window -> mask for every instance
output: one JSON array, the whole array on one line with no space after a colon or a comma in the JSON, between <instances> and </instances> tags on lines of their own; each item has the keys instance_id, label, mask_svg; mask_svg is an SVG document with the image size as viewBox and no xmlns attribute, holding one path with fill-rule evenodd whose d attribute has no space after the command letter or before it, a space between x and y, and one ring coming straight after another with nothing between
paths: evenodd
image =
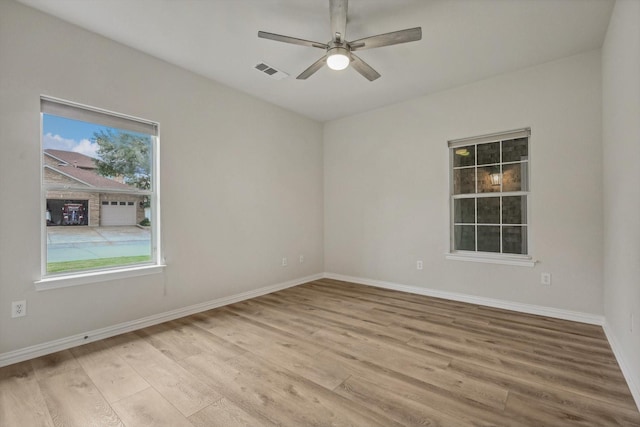
<instances>
[{"instance_id":1,"label":"window","mask_svg":"<svg viewBox=\"0 0 640 427\"><path fill-rule=\"evenodd\" d=\"M518 259L529 260L529 220L528 216L529 196L529 128L504 133L453 141L449 142L451 165L451 243L450 253L459 257L484 258L511 260Z\"/></svg>"},{"instance_id":2,"label":"window","mask_svg":"<svg viewBox=\"0 0 640 427\"><path fill-rule=\"evenodd\" d=\"M160 266L158 190L158 124L152 122L46 97L41 97L42 190L41 195L43 210L42 279L37 284L87 276L97 278L124 272L149 271Z\"/></svg>"}]
</instances>

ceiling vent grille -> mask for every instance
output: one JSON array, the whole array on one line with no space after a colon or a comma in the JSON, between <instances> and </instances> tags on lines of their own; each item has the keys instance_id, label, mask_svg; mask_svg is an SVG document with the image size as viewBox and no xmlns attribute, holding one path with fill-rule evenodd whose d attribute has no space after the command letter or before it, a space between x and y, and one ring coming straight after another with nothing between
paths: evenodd
<instances>
[{"instance_id":1,"label":"ceiling vent grille","mask_svg":"<svg viewBox=\"0 0 640 427\"><path fill-rule=\"evenodd\" d=\"M259 71L276 80L281 80L289 76L288 74L283 71L269 65L263 62L259 62L254 68Z\"/></svg>"}]
</instances>

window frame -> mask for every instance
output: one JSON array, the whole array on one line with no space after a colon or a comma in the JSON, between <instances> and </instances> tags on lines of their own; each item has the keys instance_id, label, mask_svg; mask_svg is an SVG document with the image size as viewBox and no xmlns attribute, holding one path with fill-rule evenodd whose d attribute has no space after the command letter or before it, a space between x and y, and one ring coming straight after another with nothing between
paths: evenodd
<instances>
[{"instance_id":1,"label":"window frame","mask_svg":"<svg viewBox=\"0 0 640 427\"><path fill-rule=\"evenodd\" d=\"M451 140L447 141L447 147L449 159L448 171L449 177L449 216L448 239L448 251L445 255L446 259L452 260L533 267L536 262L533 258L532 253L533 246L531 220L531 129L527 127L509 131L489 134L466 138ZM477 148L478 145L500 142L500 158L498 163L477 165L477 158L472 168L501 166L511 164L526 163L521 161L502 162L502 141L527 137L527 189L516 191L504 191L488 192L478 192L478 183L473 193L454 194L455 179L454 174L454 150L458 147L473 145ZM478 245L477 238L478 233L477 200L482 198L493 197L499 197L502 205L502 197L521 196L526 197L526 241L527 254L517 254L497 252L482 252L477 250ZM461 199L473 199L476 211L475 216L476 250L455 250L455 201ZM499 224L490 224L501 228L500 248L502 252L502 227L509 224L504 224L501 216ZM523 224L512 224L516 226Z\"/></svg>"},{"instance_id":2,"label":"window frame","mask_svg":"<svg viewBox=\"0 0 640 427\"><path fill-rule=\"evenodd\" d=\"M49 96L40 95L40 163L40 236L41 260L40 277L33 282L37 291L46 290L145 275L163 273L165 265L161 244L160 180L160 126L158 122ZM44 174L45 168L43 133L43 120L45 114L85 121L89 118L97 118L101 121L90 121L90 123L101 124L108 127L117 127L118 123L128 122L133 126L126 129L134 130L137 123L141 129L154 129L153 133L143 132L151 136L151 188L147 190L132 191L111 189L107 191L99 187L94 190L102 193L130 195L146 195L151 203L151 259L140 263L85 270L55 273L47 273L47 231L46 218L47 194L54 186L45 184ZM58 189L86 191L86 188L60 185ZM63 112L65 108L72 111L71 115L52 112L58 105ZM77 110L81 116L86 112L86 117L81 119L72 115Z\"/></svg>"}]
</instances>

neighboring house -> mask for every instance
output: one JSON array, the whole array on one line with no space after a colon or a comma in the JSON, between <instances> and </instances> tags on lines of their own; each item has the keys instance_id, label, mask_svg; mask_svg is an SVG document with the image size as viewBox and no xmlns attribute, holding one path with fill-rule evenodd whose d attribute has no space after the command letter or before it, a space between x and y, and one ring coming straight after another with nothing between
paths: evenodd
<instances>
[{"instance_id":1,"label":"neighboring house","mask_svg":"<svg viewBox=\"0 0 640 427\"><path fill-rule=\"evenodd\" d=\"M47 208L50 218L47 225L64 225L63 214L66 204L82 205L85 215L80 225L99 226L122 225L134 225L144 220L144 196L137 196L129 194L99 192L93 189L131 190L132 187L122 182L99 175L94 159L83 154L62 150L44 149L44 180L48 183L86 187L86 191L73 190L61 191L56 190L47 192Z\"/></svg>"}]
</instances>

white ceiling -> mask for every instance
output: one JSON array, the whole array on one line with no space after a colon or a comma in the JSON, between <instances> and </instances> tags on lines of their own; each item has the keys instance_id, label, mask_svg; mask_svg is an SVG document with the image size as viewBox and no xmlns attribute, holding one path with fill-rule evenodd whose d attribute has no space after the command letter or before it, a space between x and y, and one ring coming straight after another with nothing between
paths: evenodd
<instances>
[{"instance_id":1,"label":"white ceiling","mask_svg":"<svg viewBox=\"0 0 640 427\"><path fill-rule=\"evenodd\" d=\"M257 38L259 30L327 43L330 39L329 0L19 0L23 3L99 34L275 104L321 121L334 119L480 80L492 76L597 48L602 46L614 0L350 0L346 40L353 40L372 35L418 26L422 26L423 36L421 41L358 52L359 56L383 76L371 83L353 70L331 71L325 67L305 81L294 78L324 54L322 50ZM277 81L252 68L261 60L291 75L286 79Z\"/></svg>"}]
</instances>

